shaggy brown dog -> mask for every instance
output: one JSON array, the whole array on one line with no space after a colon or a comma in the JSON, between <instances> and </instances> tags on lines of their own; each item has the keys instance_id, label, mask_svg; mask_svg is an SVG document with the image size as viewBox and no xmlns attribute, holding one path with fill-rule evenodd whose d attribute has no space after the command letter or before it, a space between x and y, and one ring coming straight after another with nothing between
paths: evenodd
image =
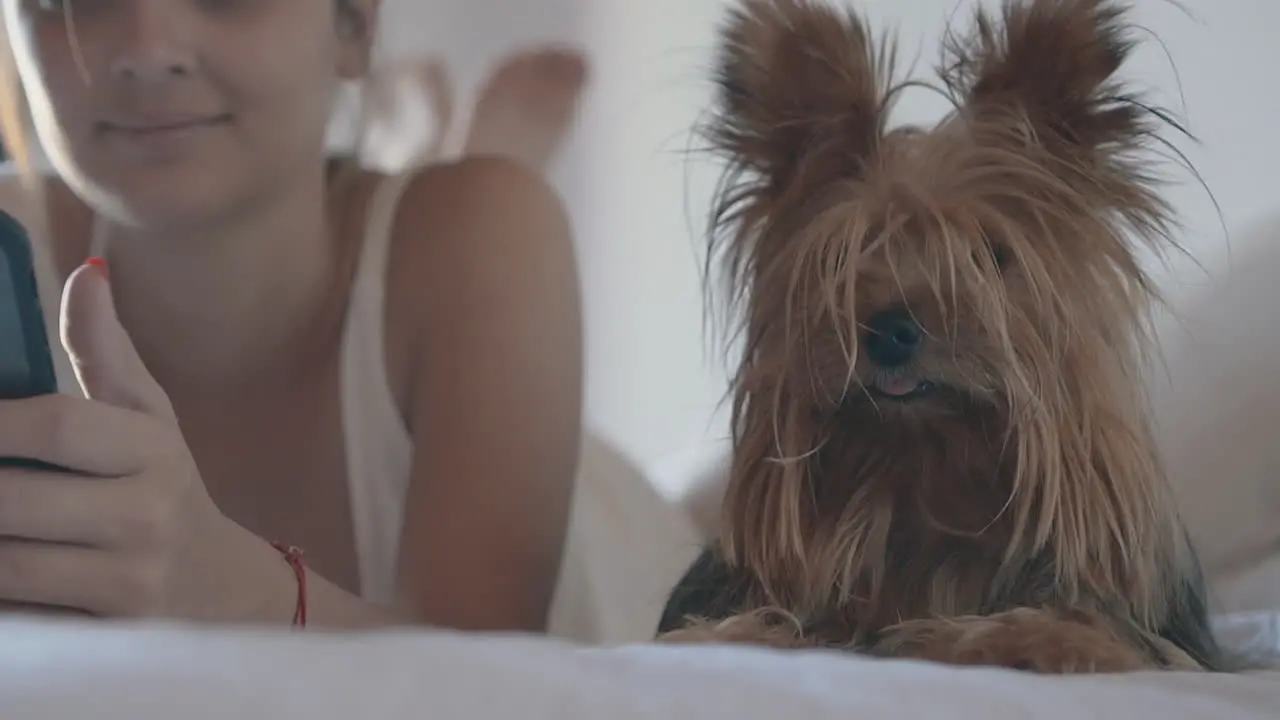
<instances>
[{"instance_id":1,"label":"shaggy brown dog","mask_svg":"<svg viewBox=\"0 0 1280 720\"><path fill-rule=\"evenodd\" d=\"M1007 4L998 16L978 13L971 35L947 39L940 79L956 110L933 128L887 128L890 101L906 84L893 81L891 45L873 43L860 19L812 0L745 0L731 15L719 64L720 106L711 139L734 164L718 206L716 241L744 310L744 356L735 379L735 449L719 541L694 565L671 597L660 631L671 641L736 641L786 647L838 647L876 654L1054 672L1120 671L1144 668L1223 669L1225 660L1209 629L1200 571L1158 462L1140 379L1155 294L1141 256L1171 248L1172 213L1156 191L1157 129L1173 124L1113 79L1133 44L1120 3L1103 0L1035 0Z\"/></svg>"}]
</instances>

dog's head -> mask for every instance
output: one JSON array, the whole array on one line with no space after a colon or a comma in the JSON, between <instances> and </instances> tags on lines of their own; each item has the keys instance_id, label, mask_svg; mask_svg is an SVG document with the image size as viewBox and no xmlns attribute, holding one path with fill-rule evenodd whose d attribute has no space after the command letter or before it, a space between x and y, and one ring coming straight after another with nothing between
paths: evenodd
<instances>
[{"instance_id":1,"label":"dog's head","mask_svg":"<svg viewBox=\"0 0 1280 720\"><path fill-rule=\"evenodd\" d=\"M1007 5L998 18L979 13L969 36L949 38L939 75L955 110L934 127L889 129L890 101L908 84L894 82L891 43L873 43L862 20L813 0L745 0L730 17L719 62L720 106L709 137L733 165L717 207L712 257L724 261L742 311L744 354L735 383L737 454L726 507L724 544L731 559L749 566L792 605L821 604L834 587L849 590L850 573L881 577L907 515L938 531L974 537L1003 522L998 558L1017 563L1048 552L1064 586L1087 584L1120 594L1155 583L1147 548L1168 548L1171 531L1141 398L1139 377L1153 292L1143 255L1170 247L1171 218L1152 177L1152 138L1162 118L1113 79L1130 48L1120 6L1107 0L1039 0Z\"/></svg>"}]
</instances>

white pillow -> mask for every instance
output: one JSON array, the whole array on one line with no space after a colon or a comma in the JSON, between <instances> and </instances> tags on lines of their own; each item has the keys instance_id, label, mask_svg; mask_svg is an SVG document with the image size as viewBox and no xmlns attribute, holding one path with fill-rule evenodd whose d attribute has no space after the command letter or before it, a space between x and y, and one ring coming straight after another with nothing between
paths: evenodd
<instances>
[{"instance_id":1,"label":"white pillow","mask_svg":"<svg viewBox=\"0 0 1280 720\"><path fill-rule=\"evenodd\" d=\"M1280 267L1280 219L1279 215L1231 237L1230 254L1199 258L1209 273L1199 272L1197 282L1177 288L1170 299L1172 316L1165 318L1160 335L1164 367L1152 371L1150 382L1162 450L1185 517L1199 550L1221 611L1242 611L1280 607L1280 432Z\"/></svg>"}]
</instances>

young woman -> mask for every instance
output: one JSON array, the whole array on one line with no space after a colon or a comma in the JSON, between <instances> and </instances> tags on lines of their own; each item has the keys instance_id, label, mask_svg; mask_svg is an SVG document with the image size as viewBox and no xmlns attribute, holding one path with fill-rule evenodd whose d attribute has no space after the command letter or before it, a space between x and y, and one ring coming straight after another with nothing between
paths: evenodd
<instances>
[{"instance_id":1,"label":"young woman","mask_svg":"<svg viewBox=\"0 0 1280 720\"><path fill-rule=\"evenodd\" d=\"M366 72L378 0L0 0L25 102L57 175L43 184L54 263L65 287L62 335L87 399L66 395L0 403L0 456L34 457L66 471L0 470L0 600L95 615L288 624L303 610L309 626L354 627L420 622L463 629L543 630L557 575L580 439L581 337L576 270L568 223L557 197L537 174L512 161L474 158L389 179L326 163L323 137L338 82ZM5 139L15 155L23 152L19 129L9 121Z\"/></svg>"}]
</instances>

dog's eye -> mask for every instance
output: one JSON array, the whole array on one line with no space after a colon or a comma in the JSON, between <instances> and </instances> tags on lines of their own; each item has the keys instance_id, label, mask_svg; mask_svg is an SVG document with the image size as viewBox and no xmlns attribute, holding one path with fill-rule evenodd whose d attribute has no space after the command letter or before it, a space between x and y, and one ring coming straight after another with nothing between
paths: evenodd
<instances>
[{"instance_id":1,"label":"dog's eye","mask_svg":"<svg viewBox=\"0 0 1280 720\"><path fill-rule=\"evenodd\" d=\"M992 258L998 270L1005 270L1012 261L1012 255L1006 247L997 243L993 243L989 246Z\"/></svg>"}]
</instances>

